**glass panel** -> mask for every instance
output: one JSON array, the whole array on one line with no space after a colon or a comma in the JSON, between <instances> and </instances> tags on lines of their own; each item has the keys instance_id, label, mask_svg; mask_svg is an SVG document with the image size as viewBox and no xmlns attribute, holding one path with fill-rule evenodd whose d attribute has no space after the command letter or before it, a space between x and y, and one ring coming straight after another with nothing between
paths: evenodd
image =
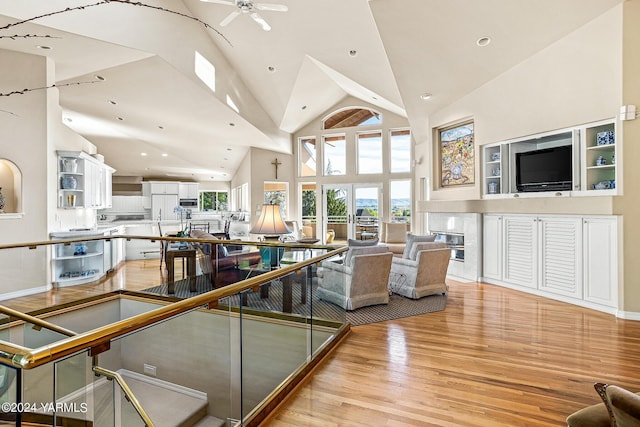
<instances>
[{"instance_id":1,"label":"glass panel","mask_svg":"<svg viewBox=\"0 0 640 427\"><path fill-rule=\"evenodd\" d=\"M338 136L324 137L324 175L328 176L337 175L346 175L346 141L344 135Z\"/></svg>"},{"instance_id":2,"label":"glass panel","mask_svg":"<svg viewBox=\"0 0 640 427\"><path fill-rule=\"evenodd\" d=\"M402 222L411 223L411 180L394 180L390 182L391 221L395 222Z\"/></svg>"},{"instance_id":3,"label":"glass panel","mask_svg":"<svg viewBox=\"0 0 640 427\"><path fill-rule=\"evenodd\" d=\"M409 130L393 130L390 134L390 169L391 173L410 172L411 168L411 134Z\"/></svg>"},{"instance_id":4,"label":"glass panel","mask_svg":"<svg viewBox=\"0 0 640 427\"><path fill-rule=\"evenodd\" d=\"M374 239L378 237L379 196L379 187L355 187L354 192L355 192L356 220L356 239L365 240Z\"/></svg>"},{"instance_id":5,"label":"glass panel","mask_svg":"<svg viewBox=\"0 0 640 427\"><path fill-rule=\"evenodd\" d=\"M129 426L133 427L138 426L145 427L146 425L144 421L136 410L136 409L130 401L128 401L125 393L114 380L114 386L116 389L116 395L118 398L117 402L119 403L118 407L120 408L120 426Z\"/></svg>"},{"instance_id":6,"label":"glass panel","mask_svg":"<svg viewBox=\"0 0 640 427\"><path fill-rule=\"evenodd\" d=\"M358 174L369 174L382 173L382 136L380 132L369 132L365 133L361 133L357 135L358 159Z\"/></svg>"},{"instance_id":7,"label":"glass panel","mask_svg":"<svg viewBox=\"0 0 640 427\"><path fill-rule=\"evenodd\" d=\"M316 141L315 137L311 137L307 138L300 138L299 141L298 151L299 155L299 176L305 177L316 176Z\"/></svg>"},{"instance_id":8,"label":"glass panel","mask_svg":"<svg viewBox=\"0 0 640 427\"><path fill-rule=\"evenodd\" d=\"M325 240L327 244L336 244L336 239L339 241L346 241L349 230L347 229L348 201L348 189L345 187L335 187L333 188L327 188L325 192L325 206L326 210L325 221L325 227L326 233Z\"/></svg>"},{"instance_id":9,"label":"glass panel","mask_svg":"<svg viewBox=\"0 0 640 427\"><path fill-rule=\"evenodd\" d=\"M240 388L239 383L238 352L239 344L236 337L232 346L231 331L237 327L237 320L233 320L229 313L230 305L227 301L218 301L217 306L210 309L203 308L180 315L113 341L109 350L99 355L98 365L119 373L152 420L160 420L167 425L181 425L190 417L198 418L208 415L221 421L229 418L238 418L239 411L234 413L234 403L239 401ZM157 303L132 300L126 300L126 304L132 306L131 310L143 310L137 306L149 305L159 307ZM162 402L173 402L169 406Z\"/></svg>"},{"instance_id":10,"label":"glass panel","mask_svg":"<svg viewBox=\"0 0 640 427\"><path fill-rule=\"evenodd\" d=\"M90 421L94 421L95 415L93 411L96 407L94 402L95 378L91 368L91 359L85 351L54 363L54 378L55 400L34 400L38 402L55 402L41 411L50 415L55 415L57 423L67 419ZM45 364L42 368L50 366ZM42 387L41 383L38 388Z\"/></svg>"},{"instance_id":11,"label":"glass panel","mask_svg":"<svg viewBox=\"0 0 640 427\"><path fill-rule=\"evenodd\" d=\"M21 375L21 371L10 366L0 365L0 403L5 404L15 404L19 401L18 396L18 376ZM0 426L17 426L17 414L11 412L11 406L8 406L9 411L3 410L0 419Z\"/></svg>"},{"instance_id":12,"label":"glass panel","mask_svg":"<svg viewBox=\"0 0 640 427\"><path fill-rule=\"evenodd\" d=\"M16 248L0 250L0 270L5 279L2 285L2 293L7 294L16 293L27 290L32 290L41 289L47 284L51 282L49 267L51 264L50 248L46 246L38 246L33 249L23 248ZM46 308L49 302L44 299L40 300L35 297L28 310L34 310L40 308ZM20 307L14 304L9 306L22 311L23 307ZM6 301L3 305L7 305Z\"/></svg>"}]
</instances>

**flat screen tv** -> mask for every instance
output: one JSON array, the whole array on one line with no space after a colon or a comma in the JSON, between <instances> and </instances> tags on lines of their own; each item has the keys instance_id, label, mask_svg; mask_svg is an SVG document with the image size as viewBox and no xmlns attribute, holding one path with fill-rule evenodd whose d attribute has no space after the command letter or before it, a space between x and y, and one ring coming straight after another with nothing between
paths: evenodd
<instances>
[{"instance_id":1,"label":"flat screen tv","mask_svg":"<svg viewBox=\"0 0 640 427\"><path fill-rule=\"evenodd\" d=\"M518 191L523 192L546 191L564 191L572 189L572 146L570 145L556 147L536 150L526 152L516 153L516 186Z\"/></svg>"}]
</instances>

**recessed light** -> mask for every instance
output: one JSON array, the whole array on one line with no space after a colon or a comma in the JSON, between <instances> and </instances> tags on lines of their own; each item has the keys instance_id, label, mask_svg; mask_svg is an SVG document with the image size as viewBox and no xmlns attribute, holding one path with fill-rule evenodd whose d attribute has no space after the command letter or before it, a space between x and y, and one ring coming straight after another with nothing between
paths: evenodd
<instances>
[{"instance_id":1,"label":"recessed light","mask_svg":"<svg viewBox=\"0 0 640 427\"><path fill-rule=\"evenodd\" d=\"M140 155L143 156L147 156L147 153L145 152L141 152Z\"/></svg>"},{"instance_id":2,"label":"recessed light","mask_svg":"<svg viewBox=\"0 0 640 427\"><path fill-rule=\"evenodd\" d=\"M36 46L38 49L47 50L51 50L52 48L52 47L44 45L38 45Z\"/></svg>"},{"instance_id":3,"label":"recessed light","mask_svg":"<svg viewBox=\"0 0 640 427\"><path fill-rule=\"evenodd\" d=\"M164 130L164 126L160 125L157 127L162 130Z\"/></svg>"},{"instance_id":4,"label":"recessed light","mask_svg":"<svg viewBox=\"0 0 640 427\"><path fill-rule=\"evenodd\" d=\"M232 148L227 148L227 151L232 151Z\"/></svg>"},{"instance_id":5,"label":"recessed light","mask_svg":"<svg viewBox=\"0 0 640 427\"><path fill-rule=\"evenodd\" d=\"M125 120L121 117L117 117L117 120L121 121Z\"/></svg>"},{"instance_id":6,"label":"recessed light","mask_svg":"<svg viewBox=\"0 0 640 427\"><path fill-rule=\"evenodd\" d=\"M304 105L300 108L303 110L304 110L308 107L305 105Z\"/></svg>"},{"instance_id":7,"label":"recessed light","mask_svg":"<svg viewBox=\"0 0 640 427\"><path fill-rule=\"evenodd\" d=\"M489 45L491 41L491 38L486 36L478 39L476 43L477 45L483 47Z\"/></svg>"},{"instance_id":8,"label":"recessed light","mask_svg":"<svg viewBox=\"0 0 640 427\"><path fill-rule=\"evenodd\" d=\"M113 105L117 105L117 102L113 100L108 100L108 104L109 103Z\"/></svg>"},{"instance_id":9,"label":"recessed light","mask_svg":"<svg viewBox=\"0 0 640 427\"><path fill-rule=\"evenodd\" d=\"M430 93L424 93L420 95L420 98L423 100L427 100L431 98L432 96L432 94Z\"/></svg>"},{"instance_id":10,"label":"recessed light","mask_svg":"<svg viewBox=\"0 0 640 427\"><path fill-rule=\"evenodd\" d=\"M168 157L168 154L166 153L162 153L161 156L164 157Z\"/></svg>"},{"instance_id":11,"label":"recessed light","mask_svg":"<svg viewBox=\"0 0 640 427\"><path fill-rule=\"evenodd\" d=\"M232 122L228 124L230 125L228 126L234 127L235 125L236 124Z\"/></svg>"},{"instance_id":12,"label":"recessed light","mask_svg":"<svg viewBox=\"0 0 640 427\"><path fill-rule=\"evenodd\" d=\"M357 50L353 49L351 50L350 50L348 54L349 54L349 56L353 57L357 56Z\"/></svg>"},{"instance_id":13,"label":"recessed light","mask_svg":"<svg viewBox=\"0 0 640 427\"><path fill-rule=\"evenodd\" d=\"M374 100L377 100L378 98L376 96L372 96L373 101Z\"/></svg>"},{"instance_id":14,"label":"recessed light","mask_svg":"<svg viewBox=\"0 0 640 427\"><path fill-rule=\"evenodd\" d=\"M276 70L276 68L272 66L268 66L268 71L272 73L274 73Z\"/></svg>"},{"instance_id":15,"label":"recessed light","mask_svg":"<svg viewBox=\"0 0 640 427\"><path fill-rule=\"evenodd\" d=\"M68 122L72 122L73 120L71 118L67 117L68 118L63 119Z\"/></svg>"},{"instance_id":16,"label":"recessed light","mask_svg":"<svg viewBox=\"0 0 640 427\"><path fill-rule=\"evenodd\" d=\"M103 76L99 75L95 75L94 77L98 80L100 81L104 81L106 80Z\"/></svg>"}]
</instances>

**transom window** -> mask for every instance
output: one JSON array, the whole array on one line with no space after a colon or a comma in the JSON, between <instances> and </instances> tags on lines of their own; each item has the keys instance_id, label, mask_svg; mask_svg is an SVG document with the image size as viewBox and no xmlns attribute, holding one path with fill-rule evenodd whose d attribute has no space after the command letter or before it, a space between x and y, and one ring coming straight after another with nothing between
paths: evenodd
<instances>
[{"instance_id":1,"label":"transom window","mask_svg":"<svg viewBox=\"0 0 640 427\"><path fill-rule=\"evenodd\" d=\"M324 119L322 123L323 129L327 130L332 129L338 129L350 127L370 125L380 125L382 122L382 114L371 109L358 107L356 108L349 108L336 111Z\"/></svg>"}]
</instances>

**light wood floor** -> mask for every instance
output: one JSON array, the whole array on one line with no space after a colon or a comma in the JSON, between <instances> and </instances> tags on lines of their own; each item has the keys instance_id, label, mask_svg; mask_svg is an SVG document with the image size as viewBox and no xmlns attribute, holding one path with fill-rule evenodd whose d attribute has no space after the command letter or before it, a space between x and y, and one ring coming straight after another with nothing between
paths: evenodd
<instances>
[{"instance_id":1,"label":"light wood floor","mask_svg":"<svg viewBox=\"0 0 640 427\"><path fill-rule=\"evenodd\" d=\"M613 383L640 392L640 322L620 320L610 315L490 285L449 281L450 291L446 309L442 312L351 328L352 332L324 364L263 425L272 426L562 426L567 415L584 406L599 402L592 385L596 381ZM158 260L129 262L100 283L56 289L46 293L0 302L15 309L27 311L119 289L137 290L156 285L161 279Z\"/></svg>"}]
</instances>

